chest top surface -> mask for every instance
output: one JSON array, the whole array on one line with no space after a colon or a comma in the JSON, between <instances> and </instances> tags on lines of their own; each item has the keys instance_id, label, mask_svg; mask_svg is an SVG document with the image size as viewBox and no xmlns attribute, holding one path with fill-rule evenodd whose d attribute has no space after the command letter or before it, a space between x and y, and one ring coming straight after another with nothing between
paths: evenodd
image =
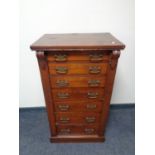
<instances>
[{"instance_id":1,"label":"chest top surface","mask_svg":"<svg viewBox=\"0 0 155 155\"><path fill-rule=\"evenodd\" d=\"M56 50L60 51L65 50L89 50L93 49L108 50L120 50L125 48L125 45L114 37L114 36L109 33L73 33L71 34L46 34L44 35L30 46L31 49L37 51L43 50L44 51L52 51Z\"/></svg>"}]
</instances>

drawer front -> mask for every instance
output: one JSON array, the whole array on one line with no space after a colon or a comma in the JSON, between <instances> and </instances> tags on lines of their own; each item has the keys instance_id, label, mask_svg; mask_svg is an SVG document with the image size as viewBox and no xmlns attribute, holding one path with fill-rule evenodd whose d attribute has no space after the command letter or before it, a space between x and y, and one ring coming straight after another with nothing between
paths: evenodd
<instances>
[{"instance_id":1,"label":"drawer front","mask_svg":"<svg viewBox=\"0 0 155 155\"><path fill-rule=\"evenodd\" d=\"M109 51L104 51L104 53L98 52L96 54L90 53L90 52L86 54L83 53L79 54L81 53L76 53L72 54L65 52L60 53L62 54L58 53L52 54L48 54L47 60L51 62L61 62L76 61L80 61L95 62L102 62L108 60L110 56L109 53Z\"/></svg>"},{"instance_id":2,"label":"drawer front","mask_svg":"<svg viewBox=\"0 0 155 155\"><path fill-rule=\"evenodd\" d=\"M58 125L57 128L57 134L60 135L79 135L77 134L84 135L96 135L98 132L98 125L84 125L80 126L68 125Z\"/></svg>"},{"instance_id":3,"label":"drawer front","mask_svg":"<svg viewBox=\"0 0 155 155\"><path fill-rule=\"evenodd\" d=\"M92 77L88 76L55 76L51 77L51 84L52 88L62 88L66 87L64 88L71 87L104 87L105 83L105 76L92 76L94 77L90 76Z\"/></svg>"},{"instance_id":4,"label":"drawer front","mask_svg":"<svg viewBox=\"0 0 155 155\"><path fill-rule=\"evenodd\" d=\"M101 63L97 64L91 63L51 63L47 64L49 65L49 71L51 75L64 75L85 74L91 75L106 74L108 63Z\"/></svg>"},{"instance_id":5,"label":"drawer front","mask_svg":"<svg viewBox=\"0 0 155 155\"><path fill-rule=\"evenodd\" d=\"M99 127L100 121L100 117L104 101L104 91L105 81L108 65L109 55L103 55L99 53L95 55L87 54L70 54L48 55L48 62L52 92L53 101L55 114L57 135L94 135L98 134Z\"/></svg>"},{"instance_id":6,"label":"drawer front","mask_svg":"<svg viewBox=\"0 0 155 155\"><path fill-rule=\"evenodd\" d=\"M101 112L102 110L102 104L104 103L100 102L76 102L78 101L71 102L67 101L69 102L55 102L54 104L56 113L57 112Z\"/></svg>"},{"instance_id":7,"label":"drawer front","mask_svg":"<svg viewBox=\"0 0 155 155\"><path fill-rule=\"evenodd\" d=\"M77 100L78 102L78 100L83 101L103 101L104 99L104 95L103 97L104 91L104 89L100 88L76 88L78 89L70 88L64 88L60 89L52 89L52 93L54 101L73 101L73 102Z\"/></svg>"},{"instance_id":8,"label":"drawer front","mask_svg":"<svg viewBox=\"0 0 155 155\"><path fill-rule=\"evenodd\" d=\"M68 125L71 124L69 125L73 124L71 125L83 124L87 125L99 123L100 116L101 115L96 113L90 112L85 113L79 112L80 113L68 112L59 112L57 113L56 114L56 123L57 125L62 124Z\"/></svg>"}]
</instances>

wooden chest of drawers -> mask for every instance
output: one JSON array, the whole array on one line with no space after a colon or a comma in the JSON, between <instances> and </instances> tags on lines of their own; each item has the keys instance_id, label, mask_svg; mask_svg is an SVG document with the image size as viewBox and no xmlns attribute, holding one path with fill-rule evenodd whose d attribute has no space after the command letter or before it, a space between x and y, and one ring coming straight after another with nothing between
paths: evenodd
<instances>
[{"instance_id":1,"label":"wooden chest of drawers","mask_svg":"<svg viewBox=\"0 0 155 155\"><path fill-rule=\"evenodd\" d=\"M104 135L105 128L108 116L110 101L118 59L120 55L120 50L125 48L125 45L108 33L98 33L96 34L46 34L33 44L31 45L31 49L36 51L40 70L46 105L48 116L51 135L50 140L53 142L99 142L103 142L105 138Z\"/></svg>"}]
</instances>

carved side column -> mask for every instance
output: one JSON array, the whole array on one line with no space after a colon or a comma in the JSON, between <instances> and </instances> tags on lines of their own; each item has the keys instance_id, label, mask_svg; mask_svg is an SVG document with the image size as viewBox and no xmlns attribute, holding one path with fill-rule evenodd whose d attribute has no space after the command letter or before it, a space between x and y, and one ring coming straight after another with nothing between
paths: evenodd
<instances>
[{"instance_id":1,"label":"carved side column","mask_svg":"<svg viewBox=\"0 0 155 155\"><path fill-rule=\"evenodd\" d=\"M40 70L41 78L44 94L44 95L46 106L47 111L48 115L49 124L50 126L51 136L55 136L56 135L55 118L53 117L54 115L54 108L52 102L52 94L51 90L49 73L48 64L47 62L45 53L42 51L38 51L40 52L36 52L36 55L37 57Z\"/></svg>"},{"instance_id":2,"label":"carved side column","mask_svg":"<svg viewBox=\"0 0 155 155\"><path fill-rule=\"evenodd\" d=\"M112 51L111 56L107 70L108 72L106 77L106 81L104 91L105 89L104 94L106 91L106 95L105 93L104 98L103 104L102 115L101 120L102 124L101 122L102 125L100 127L100 132L99 130L100 135L102 135L106 126L107 121L109 114L109 110L110 102L112 94L113 87L116 71L118 59L120 55L120 51Z\"/></svg>"}]
</instances>

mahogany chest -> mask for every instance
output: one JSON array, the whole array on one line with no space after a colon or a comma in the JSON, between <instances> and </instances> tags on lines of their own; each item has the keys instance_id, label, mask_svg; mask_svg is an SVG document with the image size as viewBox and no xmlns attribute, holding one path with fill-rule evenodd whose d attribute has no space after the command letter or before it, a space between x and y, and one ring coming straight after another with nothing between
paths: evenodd
<instances>
[{"instance_id":1,"label":"mahogany chest","mask_svg":"<svg viewBox=\"0 0 155 155\"><path fill-rule=\"evenodd\" d=\"M38 60L46 105L51 135L50 138L51 142L103 142L105 138L104 133L108 116L110 102L116 70L118 59L120 55L120 50L124 49L126 46L109 33L89 33L87 34L44 34L41 38L31 45L31 49L36 51L36 55Z\"/></svg>"}]
</instances>

